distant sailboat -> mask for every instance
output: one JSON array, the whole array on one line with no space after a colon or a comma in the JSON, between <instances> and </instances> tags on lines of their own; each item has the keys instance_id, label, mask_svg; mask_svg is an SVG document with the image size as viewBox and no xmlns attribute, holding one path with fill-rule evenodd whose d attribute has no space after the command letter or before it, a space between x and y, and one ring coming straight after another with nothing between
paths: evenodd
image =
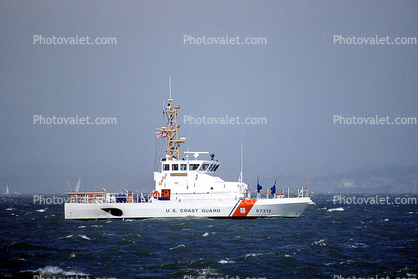
<instances>
[{"instance_id":1,"label":"distant sailboat","mask_svg":"<svg viewBox=\"0 0 418 279\"><path fill-rule=\"evenodd\" d=\"M79 192L80 187L81 183L81 177L79 177L78 181L74 190L74 192ZM73 192L73 191L67 179L65 179L69 187L71 192Z\"/></svg>"},{"instance_id":2,"label":"distant sailboat","mask_svg":"<svg viewBox=\"0 0 418 279\"><path fill-rule=\"evenodd\" d=\"M5 195L9 195L10 194L8 185L7 184Z\"/></svg>"},{"instance_id":3,"label":"distant sailboat","mask_svg":"<svg viewBox=\"0 0 418 279\"><path fill-rule=\"evenodd\" d=\"M81 177L79 177L79 178L74 191L77 192L79 192L80 187L81 183Z\"/></svg>"}]
</instances>

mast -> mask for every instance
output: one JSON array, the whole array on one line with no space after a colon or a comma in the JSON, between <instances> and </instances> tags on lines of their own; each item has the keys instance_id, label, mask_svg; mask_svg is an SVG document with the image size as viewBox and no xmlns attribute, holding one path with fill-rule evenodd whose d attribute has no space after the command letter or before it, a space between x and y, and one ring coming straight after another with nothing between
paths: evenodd
<instances>
[{"instance_id":1,"label":"mast","mask_svg":"<svg viewBox=\"0 0 418 279\"><path fill-rule=\"evenodd\" d=\"M239 182L242 183L243 177L243 144L241 144L241 167L239 179Z\"/></svg>"},{"instance_id":2,"label":"mast","mask_svg":"<svg viewBox=\"0 0 418 279\"><path fill-rule=\"evenodd\" d=\"M167 137L167 152L166 150L168 160L178 159L180 158L179 153L179 148L180 144L186 142L186 138L178 138L178 129L181 127L177 123L177 113L181 106L173 107L172 104L173 99L171 97L171 77L169 80L169 86L170 98L168 99L168 103L167 108L163 109L163 113L165 113L167 118L167 123L161 128L156 128L158 138Z\"/></svg>"},{"instance_id":3,"label":"mast","mask_svg":"<svg viewBox=\"0 0 418 279\"><path fill-rule=\"evenodd\" d=\"M241 164L240 168L241 167L240 171L239 182L242 183L243 177L243 146L244 132L245 126L244 124L242 133L241 148Z\"/></svg>"},{"instance_id":4,"label":"mast","mask_svg":"<svg viewBox=\"0 0 418 279\"><path fill-rule=\"evenodd\" d=\"M307 197L309 197L309 172L307 175Z\"/></svg>"}]
</instances>

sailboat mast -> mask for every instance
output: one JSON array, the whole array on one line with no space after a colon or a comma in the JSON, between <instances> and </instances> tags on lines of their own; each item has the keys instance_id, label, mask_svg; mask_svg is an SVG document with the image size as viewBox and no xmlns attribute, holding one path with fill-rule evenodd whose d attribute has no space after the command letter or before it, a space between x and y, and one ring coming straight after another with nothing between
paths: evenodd
<instances>
[{"instance_id":1,"label":"sailboat mast","mask_svg":"<svg viewBox=\"0 0 418 279\"><path fill-rule=\"evenodd\" d=\"M307 175L307 197L309 197L309 172Z\"/></svg>"}]
</instances>

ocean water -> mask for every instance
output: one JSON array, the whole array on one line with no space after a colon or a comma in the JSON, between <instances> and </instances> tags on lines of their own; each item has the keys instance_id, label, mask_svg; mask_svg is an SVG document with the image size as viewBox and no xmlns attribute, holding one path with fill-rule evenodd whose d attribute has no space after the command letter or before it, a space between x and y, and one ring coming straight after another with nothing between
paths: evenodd
<instances>
[{"instance_id":1,"label":"ocean water","mask_svg":"<svg viewBox=\"0 0 418 279\"><path fill-rule=\"evenodd\" d=\"M308 206L300 218L216 219L185 218L181 219L107 220L64 220L63 205L42 205L33 203L33 196L0 196L1 235L0 278L128 278L306 278L346 278L350 277L407 278L418 277L418 204L363 204L342 204L333 202L333 194L319 194L311 197L316 205ZM392 195L387 198L393 202L396 198L417 197L417 195ZM376 195L356 195L356 197L372 198ZM387 196L379 193L379 198Z\"/></svg>"}]
</instances>

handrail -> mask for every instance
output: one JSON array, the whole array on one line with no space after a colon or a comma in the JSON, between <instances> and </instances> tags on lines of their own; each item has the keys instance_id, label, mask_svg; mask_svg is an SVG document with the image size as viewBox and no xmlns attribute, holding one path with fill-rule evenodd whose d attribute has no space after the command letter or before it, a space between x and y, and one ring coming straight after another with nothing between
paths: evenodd
<instances>
[{"instance_id":1,"label":"handrail","mask_svg":"<svg viewBox=\"0 0 418 279\"><path fill-rule=\"evenodd\" d=\"M65 194L69 195L68 203L115 203L119 202L128 203L134 203L133 194L122 194L118 193L110 194L106 192L106 190L102 191L104 192L69 192Z\"/></svg>"}]
</instances>

